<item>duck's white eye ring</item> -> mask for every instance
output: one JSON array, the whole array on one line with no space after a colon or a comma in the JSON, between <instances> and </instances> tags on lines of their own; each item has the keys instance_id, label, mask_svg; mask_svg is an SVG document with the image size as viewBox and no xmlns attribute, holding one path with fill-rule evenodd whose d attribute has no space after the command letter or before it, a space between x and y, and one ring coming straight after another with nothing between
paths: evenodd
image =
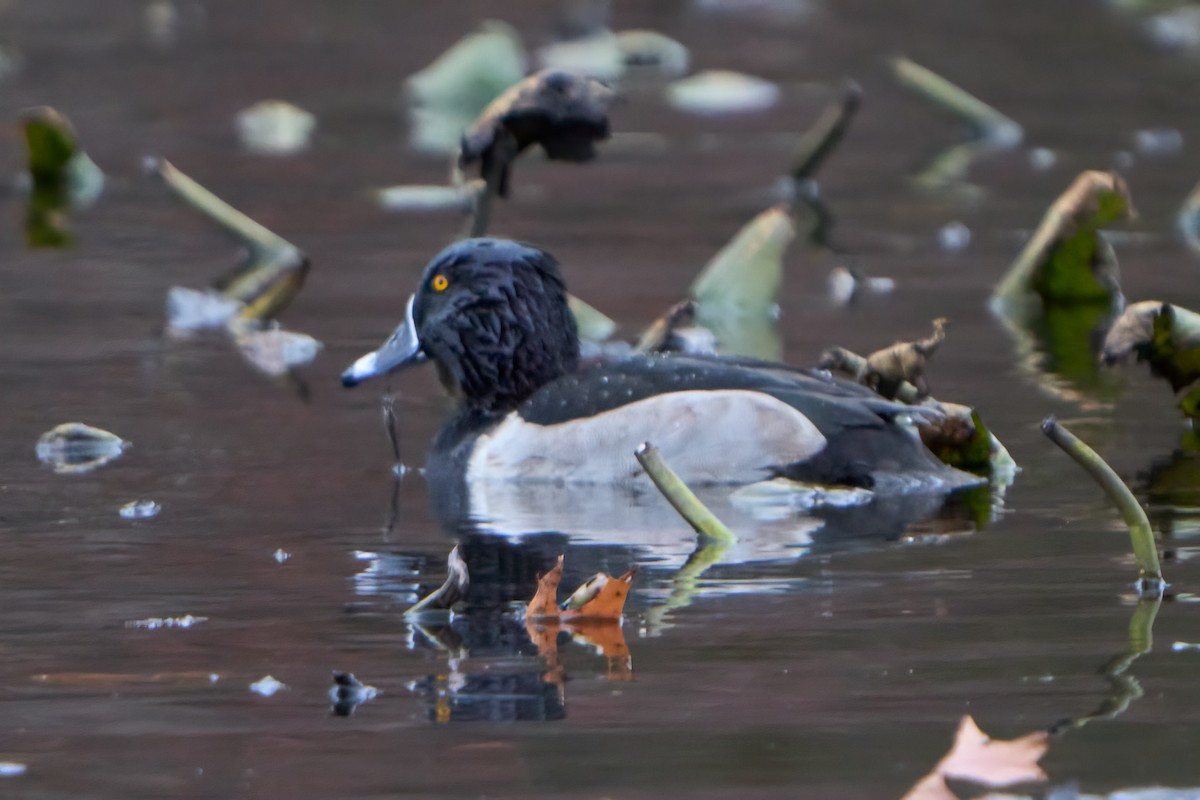
<instances>
[{"instance_id":1,"label":"duck's white eye ring","mask_svg":"<svg viewBox=\"0 0 1200 800\"><path fill-rule=\"evenodd\" d=\"M448 278L442 274L438 274L432 279L431 284L434 291L440 292L445 290L449 284Z\"/></svg>"}]
</instances>

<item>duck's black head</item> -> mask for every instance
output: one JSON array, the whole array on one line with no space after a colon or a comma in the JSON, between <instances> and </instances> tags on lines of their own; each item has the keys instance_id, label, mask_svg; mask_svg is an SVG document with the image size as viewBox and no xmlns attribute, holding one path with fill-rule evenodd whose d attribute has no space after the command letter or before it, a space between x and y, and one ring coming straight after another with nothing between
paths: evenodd
<instances>
[{"instance_id":1,"label":"duck's black head","mask_svg":"<svg viewBox=\"0 0 1200 800\"><path fill-rule=\"evenodd\" d=\"M505 411L515 407L543 385L575 369L580 356L577 330L555 259L546 252L508 240L472 239L455 243L438 254L425 269L419 287L407 303L405 320L379 349L358 359L342 376L343 384L350 387L368 378L432 358L445 385L470 408L487 411Z\"/></svg>"}]
</instances>

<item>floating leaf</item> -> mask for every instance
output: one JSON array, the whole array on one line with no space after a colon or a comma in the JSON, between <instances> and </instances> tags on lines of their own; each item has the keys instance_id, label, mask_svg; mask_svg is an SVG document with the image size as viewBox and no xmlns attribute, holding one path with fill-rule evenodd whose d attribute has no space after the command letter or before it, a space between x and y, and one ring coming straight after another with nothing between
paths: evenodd
<instances>
[{"instance_id":1,"label":"floating leaf","mask_svg":"<svg viewBox=\"0 0 1200 800\"><path fill-rule=\"evenodd\" d=\"M269 674L259 680L249 685L251 691L264 697L270 697L282 690L287 688L286 684L279 681Z\"/></svg>"},{"instance_id":2,"label":"floating leaf","mask_svg":"<svg viewBox=\"0 0 1200 800\"><path fill-rule=\"evenodd\" d=\"M377 190L374 194L380 206L386 210L399 212L452 210L466 213L471 211L474 206L476 193L483 184L482 180L459 185L398 185Z\"/></svg>"},{"instance_id":3,"label":"floating leaf","mask_svg":"<svg viewBox=\"0 0 1200 800\"><path fill-rule=\"evenodd\" d=\"M573 295L568 295L568 305L576 321L579 336L582 340L597 342L604 341L612 336L617 327L616 322L581 299Z\"/></svg>"},{"instance_id":4,"label":"floating leaf","mask_svg":"<svg viewBox=\"0 0 1200 800\"><path fill-rule=\"evenodd\" d=\"M782 282L784 253L795 236L795 227L785 207L777 206L761 213L747 224L705 266L691 287L690 294L698 303L698 319L705 325L710 319L732 316L774 316L777 310L777 295Z\"/></svg>"},{"instance_id":5,"label":"floating leaf","mask_svg":"<svg viewBox=\"0 0 1200 800\"><path fill-rule=\"evenodd\" d=\"M599 584L599 591L576 609L563 611L562 618L566 620L620 620L625 602L636 571L632 570L618 577L610 577L602 573L596 576L589 583Z\"/></svg>"},{"instance_id":6,"label":"floating leaf","mask_svg":"<svg viewBox=\"0 0 1200 800\"><path fill-rule=\"evenodd\" d=\"M468 35L456 43L429 65L407 79L407 90L415 103L452 113L469 122L491 101L524 76L527 70L527 57L518 36L512 27L502 22L485 21L478 32Z\"/></svg>"},{"instance_id":7,"label":"floating leaf","mask_svg":"<svg viewBox=\"0 0 1200 800\"><path fill-rule=\"evenodd\" d=\"M234 334L234 342L247 362L263 373L272 376L285 375L296 367L311 362L322 348L323 344L309 335L277 328L262 330L237 330Z\"/></svg>"},{"instance_id":8,"label":"floating leaf","mask_svg":"<svg viewBox=\"0 0 1200 800\"><path fill-rule=\"evenodd\" d=\"M704 115L720 115L755 112L765 110L775 105L780 95L779 87L770 81L740 73L722 70L710 70L693 75L670 84L667 88L667 101L675 109L689 113Z\"/></svg>"},{"instance_id":9,"label":"floating leaf","mask_svg":"<svg viewBox=\"0 0 1200 800\"><path fill-rule=\"evenodd\" d=\"M557 591L563 575L563 556L559 555L555 567L540 577L537 592L526 608L526 620L542 621L560 618L564 620L620 620L625 600L636 570L631 570L616 579L604 573L598 573L586 581L570 596L559 605L556 601Z\"/></svg>"},{"instance_id":10,"label":"floating leaf","mask_svg":"<svg viewBox=\"0 0 1200 800\"><path fill-rule=\"evenodd\" d=\"M448 558L448 575L444 583L437 589L405 611L406 616L424 615L430 612L449 612L453 606L465 597L469 584L469 576L467 566L460 554L457 545L450 552Z\"/></svg>"},{"instance_id":11,"label":"floating leaf","mask_svg":"<svg viewBox=\"0 0 1200 800\"><path fill-rule=\"evenodd\" d=\"M105 430L77 422L72 422L59 425L42 435L37 442L36 451L39 460L53 466L55 472L61 474L80 474L89 472L117 458L129 447L130 443Z\"/></svg>"},{"instance_id":12,"label":"floating leaf","mask_svg":"<svg viewBox=\"0 0 1200 800\"><path fill-rule=\"evenodd\" d=\"M537 50L538 60L542 68L570 71L608 82L619 78L625 67L623 54L615 34L608 29L600 29L585 36L552 43Z\"/></svg>"},{"instance_id":13,"label":"floating leaf","mask_svg":"<svg viewBox=\"0 0 1200 800\"><path fill-rule=\"evenodd\" d=\"M73 240L67 217L68 209L86 208L97 199L104 186L104 174L79 146L76 132L67 118L51 107L38 107L23 112L22 117L27 154L27 166L30 179L30 191L27 199L25 225L27 242L32 247L57 247L71 244Z\"/></svg>"},{"instance_id":14,"label":"floating leaf","mask_svg":"<svg viewBox=\"0 0 1200 800\"><path fill-rule=\"evenodd\" d=\"M316 117L307 111L283 100L263 100L239 112L234 119L242 143L249 149L256 152L277 155L285 155L300 152L308 147L316 124Z\"/></svg>"},{"instance_id":15,"label":"floating leaf","mask_svg":"<svg viewBox=\"0 0 1200 800\"><path fill-rule=\"evenodd\" d=\"M564 556L560 554L557 559L555 567L543 575L539 577L537 592L527 607L527 617L537 618L558 616L557 593L562 577Z\"/></svg>"},{"instance_id":16,"label":"floating leaf","mask_svg":"<svg viewBox=\"0 0 1200 800\"><path fill-rule=\"evenodd\" d=\"M158 515L161 511L161 505L153 500L142 499L131 501L120 508L118 514L125 519L143 519L152 518Z\"/></svg>"},{"instance_id":17,"label":"floating leaf","mask_svg":"<svg viewBox=\"0 0 1200 800\"><path fill-rule=\"evenodd\" d=\"M1102 355L1104 362L1109 365L1127 360L1131 354L1136 354L1138 361L1148 361L1153 372L1169 381L1173 390L1177 392L1200 380L1200 315L1187 309L1158 301L1142 301L1129 306L1111 327L1105 339Z\"/></svg>"},{"instance_id":18,"label":"floating leaf","mask_svg":"<svg viewBox=\"0 0 1200 800\"><path fill-rule=\"evenodd\" d=\"M1134 217L1129 189L1123 178L1115 173L1088 171L1079 175L1072 185L1052 204L1033 236L1014 262L994 293L995 298L1006 300L1030 293L1037 293L1045 303L1117 302L1121 296L1117 263L1111 247L1100 234L1100 229L1110 223Z\"/></svg>"},{"instance_id":19,"label":"floating leaf","mask_svg":"<svg viewBox=\"0 0 1200 800\"><path fill-rule=\"evenodd\" d=\"M490 104L464 134L459 161L461 168L480 161L483 177L500 197L507 196L511 161L530 146L539 145L550 159L583 162L595 158L595 142L609 137L608 109L615 97L613 90L590 77L561 70L543 70L517 83Z\"/></svg>"},{"instance_id":20,"label":"floating leaf","mask_svg":"<svg viewBox=\"0 0 1200 800\"><path fill-rule=\"evenodd\" d=\"M625 30L616 33L616 41L624 65L627 69L653 73L657 77L677 77L687 73L690 62L689 50L681 43L663 34L650 30Z\"/></svg>"}]
</instances>

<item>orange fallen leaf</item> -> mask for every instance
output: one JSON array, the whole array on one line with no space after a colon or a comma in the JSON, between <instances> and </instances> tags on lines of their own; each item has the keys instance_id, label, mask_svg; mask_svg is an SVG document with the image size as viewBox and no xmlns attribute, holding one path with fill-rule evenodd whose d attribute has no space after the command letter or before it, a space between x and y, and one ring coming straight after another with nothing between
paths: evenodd
<instances>
[{"instance_id":1,"label":"orange fallen leaf","mask_svg":"<svg viewBox=\"0 0 1200 800\"><path fill-rule=\"evenodd\" d=\"M636 570L634 569L617 578L608 578L596 595L577 610L564 612L561 617L565 620L577 620L581 619L598 620L619 620Z\"/></svg>"},{"instance_id":2,"label":"orange fallen leaf","mask_svg":"<svg viewBox=\"0 0 1200 800\"><path fill-rule=\"evenodd\" d=\"M536 594L527 606L526 618L559 617L559 612L557 606L557 591L563 575L563 564L564 556L559 554L555 567L540 577Z\"/></svg>"},{"instance_id":3,"label":"orange fallen leaf","mask_svg":"<svg viewBox=\"0 0 1200 800\"><path fill-rule=\"evenodd\" d=\"M1044 731L1037 731L1012 740L995 740L983 732L970 715L965 715L960 722L953 747L931 772L909 790L902 800L939 800L956 797L945 784L945 779L950 778L998 788L1020 783L1046 781L1047 776L1037 763L1049 747L1049 735Z\"/></svg>"}]
</instances>

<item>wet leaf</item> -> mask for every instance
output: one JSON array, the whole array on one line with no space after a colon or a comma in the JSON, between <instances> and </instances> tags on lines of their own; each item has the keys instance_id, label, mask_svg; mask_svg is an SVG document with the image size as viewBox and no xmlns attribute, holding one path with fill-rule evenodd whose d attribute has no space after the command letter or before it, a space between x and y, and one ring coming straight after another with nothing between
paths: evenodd
<instances>
[{"instance_id":1,"label":"wet leaf","mask_svg":"<svg viewBox=\"0 0 1200 800\"><path fill-rule=\"evenodd\" d=\"M586 302L574 295L568 295L568 301L569 307L576 321L580 338L586 341L600 342L610 338L616 330L616 322Z\"/></svg>"},{"instance_id":2,"label":"wet leaf","mask_svg":"<svg viewBox=\"0 0 1200 800\"><path fill-rule=\"evenodd\" d=\"M242 355L251 366L263 373L272 376L285 375L296 367L311 362L323 346L321 342L305 334L276 328L261 330L237 330L234 334L234 341Z\"/></svg>"},{"instance_id":3,"label":"wet leaf","mask_svg":"<svg viewBox=\"0 0 1200 800\"><path fill-rule=\"evenodd\" d=\"M130 443L105 430L77 422L70 422L59 425L40 436L35 449L39 460L52 466L57 474L80 474L89 472L117 458L129 447Z\"/></svg>"},{"instance_id":4,"label":"wet leaf","mask_svg":"<svg viewBox=\"0 0 1200 800\"><path fill-rule=\"evenodd\" d=\"M597 573L582 584L566 599L561 603L560 608L564 610L577 611L597 596L610 579L610 576L605 573Z\"/></svg>"},{"instance_id":5,"label":"wet leaf","mask_svg":"<svg viewBox=\"0 0 1200 800\"><path fill-rule=\"evenodd\" d=\"M263 100L239 112L236 116L235 121L239 136L244 146L255 152L276 155L286 155L303 151L308 147L316 124L316 117L307 111L283 100Z\"/></svg>"},{"instance_id":6,"label":"wet leaf","mask_svg":"<svg viewBox=\"0 0 1200 800\"><path fill-rule=\"evenodd\" d=\"M765 110L775 105L780 95L779 86L769 81L745 74L724 70L708 70L671 83L667 88L667 102L675 109L689 113L701 115L723 115L755 112Z\"/></svg>"},{"instance_id":7,"label":"wet leaf","mask_svg":"<svg viewBox=\"0 0 1200 800\"><path fill-rule=\"evenodd\" d=\"M945 779L954 779L997 788L1023 783L1047 781L1046 773L1037 765L1049 746L1049 735L1043 731L1037 731L1012 740L994 740L980 729L969 714L961 719L951 751L937 764L932 772L920 781L904 796L903 800L952 800L959 797L946 786Z\"/></svg>"},{"instance_id":8,"label":"wet leaf","mask_svg":"<svg viewBox=\"0 0 1200 800\"><path fill-rule=\"evenodd\" d=\"M143 499L128 502L120 508L118 514L125 519L143 519L152 518L158 515L161 511L161 505L153 500Z\"/></svg>"},{"instance_id":9,"label":"wet leaf","mask_svg":"<svg viewBox=\"0 0 1200 800\"><path fill-rule=\"evenodd\" d=\"M636 570L631 570L616 579L604 573L598 573L586 581L561 604L557 603L557 591L563 575L563 556L559 555L555 567L539 578L539 584L535 595L526 608L526 621L542 621L560 618L567 620L583 619L618 620L621 616L626 596Z\"/></svg>"},{"instance_id":10,"label":"wet leaf","mask_svg":"<svg viewBox=\"0 0 1200 800\"><path fill-rule=\"evenodd\" d=\"M600 29L585 36L552 43L537 50L538 60L542 68L549 69L566 70L608 82L617 80L625 70L624 59L616 35L608 29Z\"/></svg>"},{"instance_id":11,"label":"wet leaf","mask_svg":"<svg viewBox=\"0 0 1200 800\"><path fill-rule=\"evenodd\" d=\"M784 253L795 236L795 227L786 207L778 206L761 213L741 229L704 267L690 289L691 296L698 302L698 320L707 326L709 319L733 316L774 316L778 309L777 298L782 281Z\"/></svg>"},{"instance_id":12,"label":"wet leaf","mask_svg":"<svg viewBox=\"0 0 1200 800\"><path fill-rule=\"evenodd\" d=\"M454 605L464 598L469 585L469 576L467 566L460 554L457 545L450 552L448 558L448 575L446 581L437 589L405 611L406 617L426 614L428 612L450 611Z\"/></svg>"},{"instance_id":13,"label":"wet leaf","mask_svg":"<svg viewBox=\"0 0 1200 800\"><path fill-rule=\"evenodd\" d=\"M30 188L26 203L25 227L27 243L32 247L59 247L74 243L66 212L70 209L85 208L95 202L104 187L104 175L79 145L74 128L66 117L51 107L37 107L22 113Z\"/></svg>"},{"instance_id":14,"label":"wet leaf","mask_svg":"<svg viewBox=\"0 0 1200 800\"><path fill-rule=\"evenodd\" d=\"M249 686L251 691L264 697L270 697L282 690L287 688L286 684L279 681L270 675L267 675Z\"/></svg>"},{"instance_id":15,"label":"wet leaf","mask_svg":"<svg viewBox=\"0 0 1200 800\"><path fill-rule=\"evenodd\" d=\"M992 461L994 446L999 445L973 408L957 404L939 403L945 413L942 418L919 427L918 431L924 444L945 464L967 470L988 469Z\"/></svg>"},{"instance_id":16,"label":"wet leaf","mask_svg":"<svg viewBox=\"0 0 1200 800\"><path fill-rule=\"evenodd\" d=\"M1101 228L1115 221L1130 219L1135 215L1128 187L1123 178L1114 173L1090 171L1081 174L1066 191L1051 205L1034 234L993 293L1001 301L1031 293L1039 295L1045 303L1118 302L1121 296L1118 268L1113 250L1100 233Z\"/></svg>"},{"instance_id":17,"label":"wet leaf","mask_svg":"<svg viewBox=\"0 0 1200 800\"><path fill-rule=\"evenodd\" d=\"M527 618L558 617L557 591L563 575L563 564L564 556L559 554L555 567L539 578L537 591L527 608Z\"/></svg>"},{"instance_id":18,"label":"wet leaf","mask_svg":"<svg viewBox=\"0 0 1200 800\"><path fill-rule=\"evenodd\" d=\"M916 388L918 401L929 395L929 390L924 374L927 361L937 350L944 339L948 321L943 317L933 321L933 332L928 338L907 342L898 342L886 348L876 351L867 357L865 364L856 377L858 381L888 399L896 398L902 384L906 383Z\"/></svg>"},{"instance_id":19,"label":"wet leaf","mask_svg":"<svg viewBox=\"0 0 1200 800\"><path fill-rule=\"evenodd\" d=\"M527 70L527 57L518 36L512 27L502 22L485 21L479 31L459 40L429 65L407 79L407 89L413 102L449 113L469 122L491 101L523 77Z\"/></svg>"},{"instance_id":20,"label":"wet leaf","mask_svg":"<svg viewBox=\"0 0 1200 800\"><path fill-rule=\"evenodd\" d=\"M622 615L625 602L636 571L632 570L618 577L603 576L604 580L600 582L599 591L575 610L567 610L562 613L562 618L567 621L590 620L619 620ZM600 578L602 574L595 577Z\"/></svg>"},{"instance_id":21,"label":"wet leaf","mask_svg":"<svg viewBox=\"0 0 1200 800\"><path fill-rule=\"evenodd\" d=\"M1187 309L1158 301L1142 301L1129 306L1111 327L1105 339L1102 355L1105 364L1109 365L1128 360L1130 355L1136 355L1138 360L1149 362L1153 373L1167 379L1176 393L1200 379L1200 315Z\"/></svg>"},{"instance_id":22,"label":"wet leaf","mask_svg":"<svg viewBox=\"0 0 1200 800\"><path fill-rule=\"evenodd\" d=\"M669 78L684 75L689 70L690 56L688 49L681 43L663 34L650 30L626 30L617 32L616 39L623 63L626 69L653 73L655 77Z\"/></svg>"},{"instance_id":23,"label":"wet leaf","mask_svg":"<svg viewBox=\"0 0 1200 800\"><path fill-rule=\"evenodd\" d=\"M476 192L483 186L481 181L457 185L399 185L376 190L375 196L380 206L386 210L400 212L421 211L458 211L466 214L474 208Z\"/></svg>"},{"instance_id":24,"label":"wet leaf","mask_svg":"<svg viewBox=\"0 0 1200 800\"><path fill-rule=\"evenodd\" d=\"M532 146L539 145L550 159L583 162L595 158L595 143L609 137L608 109L615 97L613 90L592 78L561 70L543 70L517 83L488 105L464 135L459 160L461 168L480 162L483 177L500 197L507 196L512 162L520 153Z\"/></svg>"},{"instance_id":25,"label":"wet leaf","mask_svg":"<svg viewBox=\"0 0 1200 800\"><path fill-rule=\"evenodd\" d=\"M831 300L837 305L849 305L862 294L888 294L895 290L895 280L887 277L874 277L864 274L861 270L853 269L843 266L836 266L830 273L827 280Z\"/></svg>"}]
</instances>

